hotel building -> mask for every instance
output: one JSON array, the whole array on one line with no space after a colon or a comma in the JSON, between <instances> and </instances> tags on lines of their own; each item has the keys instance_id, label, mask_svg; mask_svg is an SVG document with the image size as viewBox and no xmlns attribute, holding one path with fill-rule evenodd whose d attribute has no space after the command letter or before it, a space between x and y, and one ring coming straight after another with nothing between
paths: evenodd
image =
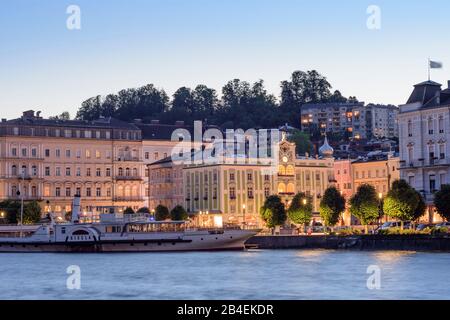
<instances>
[{"instance_id":1,"label":"hotel building","mask_svg":"<svg viewBox=\"0 0 450 320\"><path fill-rule=\"evenodd\" d=\"M415 85L412 93L405 105L400 106L400 112L398 116L399 128L401 171L401 177L423 195L428 206L427 213L427 218L431 223L442 220L435 211L433 205L434 192L440 189L441 185L450 183L450 80L447 89L441 90L442 85L432 81L427 81Z\"/></svg>"},{"instance_id":2,"label":"hotel building","mask_svg":"<svg viewBox=\"0 0 450 320\"><path fill-rule=\"evenodd\" d=\"M182 183L183 197L179 198L179 182L169 178L168 184L161 185L161 179L165 180L168 176L180 178L179 169L174 166L170 159L149 165L151 190L150 195L150 200L153 205L169 203L173 206L179 204L184 206L188 212L198 215L200 224L209 225L220 225L225 224L238 225L244 223L249 226L263 226L259 212L267 196L275 194L279 195L287 207L295 193L304 192L312 196L313 202L313 209L317 214L321 197L328 186L334 183L333 150L326 140L320 151L323 158L297 157L295 153L295 144L282 140L279 146L279 165L273 173L269 165L241 159L226 159L225 163L211 164L194 164L184 165L182 169ZM171 199L158 191L161 187L173 191ZM178 201L174 201L175 195Z\"/></svg>"},{"instance_id":3,"label":"hotel building","mask_svg":"<svg viewBox=\"0 0 450 320\"><path fill-rule=\"evenodd\" d=\"M109 118L103 118L96 121L58 120L42 119L40 112L26 111L21 118L10 120L3 119L0 126L0 200L13 199L19 200L23 197L25 201L36 200L40 202L45 212L52 211L61 216L70 211L73 196L77 194L82 196L83 210L95 212L106 206L130 207L137 209L143 205L144 196L142 192L142 143L141 130L134 125Z\"/></svg>"}]
</instances>

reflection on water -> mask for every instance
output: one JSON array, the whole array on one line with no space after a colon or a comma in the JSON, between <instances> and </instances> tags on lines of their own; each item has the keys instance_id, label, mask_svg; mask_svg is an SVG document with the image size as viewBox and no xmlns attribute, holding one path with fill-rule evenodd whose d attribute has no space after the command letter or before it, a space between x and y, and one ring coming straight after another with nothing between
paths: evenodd
<instances>
[{"instance_id":1,"label":"reflection on water","mask_svg":"<svg viewBox=\"0 0 450 320\"><path fill-rule=\"evenodd\" d=\"M361 252L318 250L252 250L245 252L165 253L129 254L0 254L0 299L450 299L450 281L446 276L450 260L450 253L398 252ZM68 290L66 286L67 277L66 270L69 265L78 265L81 269L81 290ZM370 290L366 288L367 268L372 264L381 268L381 290Z\"/></svg>"}]
</instances>

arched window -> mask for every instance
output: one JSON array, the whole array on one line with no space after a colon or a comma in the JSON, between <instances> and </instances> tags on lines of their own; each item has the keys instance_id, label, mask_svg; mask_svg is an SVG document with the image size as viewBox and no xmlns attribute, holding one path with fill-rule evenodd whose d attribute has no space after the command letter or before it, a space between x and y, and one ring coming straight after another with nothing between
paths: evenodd
<instances>
[{"instance_id":1,"label":"arched window","mask_svg":"<svg viewBox=\"0 0 450 320\"><path fill-rule=\"evenodd\" d=\"M129 186L126 186L125 189L125 197L130 197L131 195L131 190Z\"/></svg>"},{"instance_id":2,"label":"arched window","mask_svg":"<svg viewBox=\"0 0 450 320\"><path fill-rule=\"evenodd\" d=\"M17 176L17 167L18 166L14 165L12 167L11 173L13 176Z\"/></svg>"},{"instance_id":3,"label":"arched window","mask_svg":"<svg viewBox=\"0 0 450 320\"><path fill-rule=\"evenodd\" d=\"M412 121L410 120L408 120L407 128L407 132L409 137L412 137Z\"/></svg>"},{"instance_id":4,"label":"arched window","mask_svg":"<svg viewBox=\"0 0 450 320\"><path fill-rule=\"evenodd\" d=\"M119 176L123 176L123 168L120 167L118 170L118 174Z\"/></svg>"},{"instance_id":5,"label":"arched window","mask_svg":"<svg viewBox=\"0 0 450 320\"><path fill-rule=\"evenodd\" d=\"M125 173L125 174L127 177L131 176L130 172L130 168L126 168Z\"/></svg>"},{"instance_id":6,"label":"arched window","mask_svg":"<svg viewBox=\"0 0 450 320\"><path fill-rule=\"evenodd\" d=\"M133 168L133 176L136 177L138 176L138 173L137 168Z\"/></svg>"},{"instance_id":7,"label":"arched window","mask_svg":"<svg viewBox=\"0 0 450 320\"><path fill-rule=\"evenodd\" d=\"M295 193L295 187L293 183L288 183L287 188L287 193Z\"/></svg>"},{"instance_id":8,"label":"arched window","mask_svg":"<svg viewBox=\"0 0 450 320\"><path fill-rule=\"evenodd\" d=\"M123 186L119 186L118 189L118 196L123 196L124 194L124 190Z\"/></svg>"},{"instance_id":9,"label":"arched window","mask_svg":"<svg viewBox=\"0 0 450 320\"><path fill-rule=\"evenodd\" d=\"M283 176L286 175L286 170L285 166L281 165L279 165L278 170L278 174Z\"/></svg>"},{"instance_id":10,"label":"arched window","mask_svg":"<svg viewBox=\"0 0 450 320\"><path fill-rule=\"evenodd\" d=\"M286 193L286 185L283 183L279 183L278 186L278 193Z\"/></svg>"},{"instance_id":11,"label":"arched window","mask_svg":"<svg viewBox=\"0 0 450 320\"><path fill-rule=\"evenodd\" d=\"M11 191L11 196L13 197L17 197L17 188L16 186L12 186Z\"/></svg>"},{"instance_id":12,"label":"arched window","mask_svg":"<svg viewBox=\"0 0 450 320\"><path fill-rule=\"evenodd\" d=\"M22 167L21 173L24 177L27 173L27 168L24 164Z\"/></svg>"},{"instance_id":13,"label":"arched window","mask_svg":"<svg viewBox=\"0 0 450 320\"><path fill-rule=\"evenodd\" d=\"M294 176L293 175L295 174L295 170L293 165L288 165L286 168L286 175Z\"/></svg>"}]
</instances>

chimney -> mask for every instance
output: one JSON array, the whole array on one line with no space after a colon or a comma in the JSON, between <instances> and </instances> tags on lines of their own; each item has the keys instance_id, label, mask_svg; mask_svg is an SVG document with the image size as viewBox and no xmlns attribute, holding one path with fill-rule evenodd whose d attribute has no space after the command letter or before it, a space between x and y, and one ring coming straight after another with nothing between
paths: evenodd
<instances>
[{"instance_id":1,"label":"chimney","mask_svg":"<svg viewBox=\"0 0 450 320\"><path fill-rule=\"evenodd\" d=\"M184 126L184 121L176 121L175 124L177 126Z\"/></svg>"},{"instance_id":2,"label":"chimney","mask_svg":"<svg viewBox=\"0 0 450 320\"><path fill-rule=\"evenodd\" d=\"M23 118L32 118L36 117L34 115L34 110L27 110L29 111L24 111L23 114Z\"/></svg>"},{"instance_id":3,"label":"chimney","mask_svg":"<svg viewBox=\"0 0 450 320\"><path fill-rule=\"evenodd\" d=\"M159 120L151 120L151 124L159 124Z\"/></svg>"}]
</instances>

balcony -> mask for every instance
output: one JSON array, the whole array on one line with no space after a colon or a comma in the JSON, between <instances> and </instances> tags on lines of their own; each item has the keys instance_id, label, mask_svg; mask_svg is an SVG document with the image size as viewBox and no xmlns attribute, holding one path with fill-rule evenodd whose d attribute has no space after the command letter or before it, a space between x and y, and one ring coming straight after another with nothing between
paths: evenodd
<instances>
[{"instance_id":1,"label":"balcony","mask_svg":"<svg viewBox=\"0 0 450 320\"><path fill-rule=\"evenodd\" d=\"M23 198L24 201L38 201L38 202L43 200L43 197L41 196L35 196L31 195L29 196L25 195ZM8 199L16 201L21 201L22 199L22 197L20 196L9 196Z\"/></svg>"},{"instance_id":2,"label":"balcony","mask_svg":"<svg viewBox=\"0 0 450 320\"><path fill-rule=\"evenodd\" d=\"M143 180L142 177L138 176L126 176L118 175L114 177L116 178L114 179L121 181L141 181Z\"/></svg>"},{"instance_id":3,"label":"balcony","mask_svg":"<svg viewBox=\"0 0 450 320\"><path fill-rule=\"evenodd\" d=\"M141 162L143 161L142 158L138 157L126 156L120 156L116 158L115 157L115 161L120 162Z\"/></svg>"},{"instance_id":4,"label":"balcony","mask_svg":"<svg viewBox=\"0 0 450 320\"><path fill-rule=\"evenodd\" d=\"M113 201L118 202L137 202L144 201L143 197L135 196L125 196L121 197L114 197Z\"/></svg>"},{"instance_id":5,"label":"balcony","mask_svg":"<svg viewBox=\"0 0 450 320\"><path fill-rule=\"evenodd\" d=\"M29 181L35 179L43 179L37 175L31 175L27 174L25 175L4 175L0 176L0 179L7 179L20 180L24 180Z\"/></svg>"}]
</instances>

